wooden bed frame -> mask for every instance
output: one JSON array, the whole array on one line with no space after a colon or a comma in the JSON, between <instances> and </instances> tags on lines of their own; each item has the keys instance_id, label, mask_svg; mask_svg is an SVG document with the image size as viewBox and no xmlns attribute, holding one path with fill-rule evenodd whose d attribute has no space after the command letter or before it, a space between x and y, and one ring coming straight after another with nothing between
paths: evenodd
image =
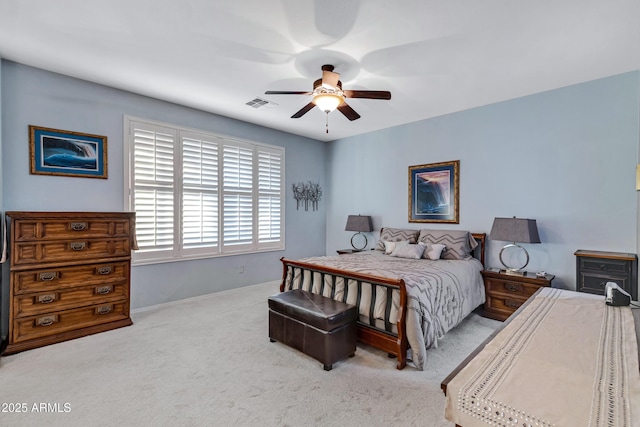
<instances>
[{"instance_id":1,"label":"wooden bed frame","mask_svg":"<svg viewBox=\"0 0 640 427\"><path fill-rule=\"evenodd\" d=\"M407 295L404 279L393 279L363 274L286 259L282 257L281 261L283 265L283 274L280 291L291 290L285 288L288 274L295 269L305 272L309 270L311 279L311 287L313 287L313 280L319 273L321 286L321 294L324 287L326 274L333 276L337 275L356 282L358 291L358 302L360 297L362 283L367 283L385 288L387 293L387 306L385 316L385 329L376 326L373 316L375 299L375 286L372 285L373 293L369 324L358 320L358 340L386 352L391 356L397 357L397 369L403 369L406 365L406 355L409 346L405 328ZM397 325L397 334L392 332L389 318L393 291L398 291L400 296ZM473 255L484 265L486 233L471 233L478 243ZM343 292L343 303L347 298L347 292ZM335 285L331 291L335 293Z\"/></svg>"}]
</instances>

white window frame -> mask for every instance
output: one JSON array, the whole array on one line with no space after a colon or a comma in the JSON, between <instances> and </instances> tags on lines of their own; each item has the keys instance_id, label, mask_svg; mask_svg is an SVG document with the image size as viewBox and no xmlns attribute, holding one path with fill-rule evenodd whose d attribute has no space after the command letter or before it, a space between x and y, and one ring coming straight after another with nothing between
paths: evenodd
<instances>
[{"instance_id":1,"label":"white window frame","mask_svg":"<svg viewBox=\"0 0 640 427\"><path fill-rule=\"evenodd\" d=\"M165 133L171 133L173 140L173 244L171 248L152 250L141 249L133 253L133 264L137 265L197 259L281 250L285 250L285 151L283 147L234 138L214 133L127 115L124 115L124 210L135 211L135 199L134 128L151 129ZM206 141L210 145L217 144L217 188L202 189L203 193L217 194L217 244L204 246L183 248L182 222L183 198L185 187L183 183L183 142L185 138ZM239 244L225 244L224 211L224 194L239 194L233 189L225 188L224 173L224 146L231 147L240 147L245 155L251 153L251 182L250 191L242 193L250 195L251 213L251 226L247 222L247 198L243 198L245 209L243 227L245 239ZM247 179L248 169L247 156L245 156L242 169ZM260 210L260 204L267 207L274 206L273 210ZM157 184L153 181L149 181L150 187Z\"/></svg>"}]
</instances>

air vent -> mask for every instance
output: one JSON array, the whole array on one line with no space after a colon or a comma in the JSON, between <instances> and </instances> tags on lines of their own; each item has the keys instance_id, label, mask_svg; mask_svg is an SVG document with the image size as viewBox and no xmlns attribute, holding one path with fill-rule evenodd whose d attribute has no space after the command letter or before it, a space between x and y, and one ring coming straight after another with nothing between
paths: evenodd
<instances>
[{"instance_id":1,"label":"air vent","mask_svg":"<svg viewBox=\"0 0 640 427\"><path fill-rule=\"evenodd\" d=\"M262 98L256 97L256 98L246 103L246 105L250 106L257 109L264 108L272 108L279 105L271 101L266 100Z\"/></svg>"}]
</instances>

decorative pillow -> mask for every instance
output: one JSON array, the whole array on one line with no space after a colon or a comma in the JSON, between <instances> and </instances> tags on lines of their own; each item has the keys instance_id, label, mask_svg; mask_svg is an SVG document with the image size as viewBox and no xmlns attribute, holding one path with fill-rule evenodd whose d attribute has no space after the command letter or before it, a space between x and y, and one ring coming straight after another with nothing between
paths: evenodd
<instances>
[{"instance_id":1,"label":"decorative pillow","mask_svg":"<svg viewBox=\"0 0 640 427\"><path fill-rule=\"evenodd\" d=\"M409 244L409 241L401 241L397 242L387 241L383 241L384 245L384 253L387 254L392 254L396 247L400 245L404 245Z\"/></svg>"},{"instance_id":2,"label":"decorative pillow","mask_svg":"<svg viewBox=\"0 0 640 427\"><path fill-rule=\"evenodd\" d=\"M403 245L397 245L391 256L402 258L419 259L421 258L425 249L425 246L420 244L405 244Z\"/></svg>"},{"instance_id":3,"label":"decorative pillow","mask_svg":"<svg viewBox=\"0 0 640 427\"><path fill-rule=\"evenodd\" d=\"M417 243L418 236L419 230L398 229L394 228L383 228L379 239L375 248L377 250L384 250L385 248L384 242L392 242L407 241L414 244Z\"/></svg>"},{"instance_id":4,"label":"decorative pillow","mask_svg":"<svg viewBox=\"0 0 640 427\"><path fill-rule=\"evenodd\" d=\"M439 260L443 251L446 247L444 244L434 244L421 242L418 244L425 245L425 250L422 258L433 260Z\"/></svg>"},{"instance_id":5,"label":"decorative pillow","mask_svg":"<svg viewBox=\"0 0 640 427\"><path fill-rule=\"evenodd\" d=\"M424 229L420 231L418 242L444 244L446 247L439 258L443 259L461 260L469 258L472 252L478 245L470 232L462 230L438 230Z\"/></svg>"}]
</instances>

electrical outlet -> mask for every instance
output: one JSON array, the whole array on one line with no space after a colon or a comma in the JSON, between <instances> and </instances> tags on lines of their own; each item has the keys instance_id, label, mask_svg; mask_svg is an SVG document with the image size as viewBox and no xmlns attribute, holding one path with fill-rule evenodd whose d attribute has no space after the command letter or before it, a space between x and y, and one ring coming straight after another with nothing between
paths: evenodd
<instances>
[{"instance_id":1,"label":"electrical outlet","mask_svg":"<svg viewBox=\"0 0 640 427\"><path fill-rule=\"evenodd\" d=\"M239 266L238 273L240 274L244 273L244 269L245 267L246 266L243 265Z\"/></svg>"}]
</instances>

